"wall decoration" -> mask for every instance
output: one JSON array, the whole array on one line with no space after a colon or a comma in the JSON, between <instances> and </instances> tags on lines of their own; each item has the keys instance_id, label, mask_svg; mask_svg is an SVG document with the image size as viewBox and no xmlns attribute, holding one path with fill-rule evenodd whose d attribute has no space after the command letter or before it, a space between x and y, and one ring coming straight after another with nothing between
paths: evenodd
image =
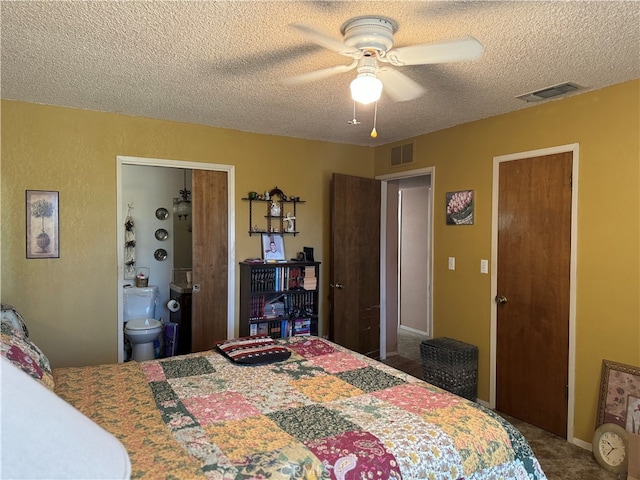
<instances>
[{"instance_id":1,"label":"wall decoration","mask_svg":"<svg viewBox=\"0 0 640 480\"><path fill-rule=\"evenodd\" d=\"M131 215L131 211L133 208L133 204L128 204L128 209L127 216L125 220L124 247L124 262L123 279L134 279L136 270L135 253L136 240L135 235L135 223Z\"/></svg>"},{"instance_id":2,"label":"wall decoration","mask_svg":"<svg viewBox=\"0 0 640 480\"><path fill-rule=\"evenodd\" d=\"M269 234L262 234L262 256L265 261L274 261L285 260L284 243L284 239L282 234L271 233Z\"/></svg>"},{"instance_id":3,"label":"wall decoration","mask_svg":"<svg viewBox=\"0 0 640 480\"><path fill-rule=\"evenodd\" d=\"M59 192L55 191L26 190L26 258L34 259L39 258L59 258Z\"/></svg>"},{"instance_id":4,"label":"wall decoration","mask_svg":"<svg viewBox=\"0 0 640 480\"><path fill-rule=\"evenodd\" d=\"M472 225L474 222L474 190L462 190L464 191L448 192L446 194L446 225Z\"/></svg>"},{"instance_id":5,"label":"wall decoration","mask_svg":"<svg viewBox=\"0 0 640 480\"><path fill-rule=\"evenodd\" d=\"M640 367L633 366L606 360L603 360L602 369L600 391L598 404L596 428L604 423L614 423L633 433L640 433Z\"/></svg>"}]
</instances>

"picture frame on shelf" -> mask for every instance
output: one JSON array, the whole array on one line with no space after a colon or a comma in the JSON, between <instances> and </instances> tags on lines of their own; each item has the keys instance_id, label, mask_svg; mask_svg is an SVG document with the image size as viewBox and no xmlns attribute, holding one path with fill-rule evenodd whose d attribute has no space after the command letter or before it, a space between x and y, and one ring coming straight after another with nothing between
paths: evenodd
<instances>
[{"instance_id":1,"label":"picture frame on shelf","mask_svg":"<svg viewBox=\"0 0 640 480\"><path fill-rule=\"evenodd\" d=\"M59 258L60 254L59 229L59 191L26 190L26 211L26 258L30 259L49 258Z\"/></svg>"},{"instance_id":2,"label":"picture frame on shelf","mask_svg":"<svg viewBox=\"0 0 640 480\"><path fill-rule=\"evenodd\" d=\"M613 423L621 426L631 433L640 434L640 367L624 364L603 359L597 415L596 428L605 423Z\"/></svg>"},{"instance_id":3,"label":"picture frame on shelf","mask_svg":"<svg viewBox=\"0 0 640 480\"><path fill-rule=\"evenodd\" d=\"M285 259L284 238L282 234L278 233L262 233L262 258L266 261L284 261Z\"/></svg>"},{"instance_id":4,"label":"picture frame on shelf","mask_svg":"<svg viewBox=\"0 0 640 480\"><path fill-rule=\"evenodd\" d=\"M474 190L461 190L461 191L446 192L446 225L474 225Z\"/></svg>"}]
</instances>

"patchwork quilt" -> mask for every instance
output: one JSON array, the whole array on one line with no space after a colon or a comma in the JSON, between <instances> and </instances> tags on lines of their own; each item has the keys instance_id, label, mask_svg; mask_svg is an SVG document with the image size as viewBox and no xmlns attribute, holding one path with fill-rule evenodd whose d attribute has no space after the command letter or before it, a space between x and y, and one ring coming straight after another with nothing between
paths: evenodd
<instances>
[{"instance_id":1,"label":"patchwork quilt","mask_svg":"<svg viewBox=\"0 0 640 480\"><path fill-rule=\"evenodd\" d=\"M318 337L294 337L277 341L291 352L289 359L265 365L238 365L216 350L145 362L54 370L57 393L119 438L130 453L134 478L289 479L384 480L415 479L514 479L541 480L546 478L525 439L514 427L488 409Z\"/></svg>"}]
</instances>

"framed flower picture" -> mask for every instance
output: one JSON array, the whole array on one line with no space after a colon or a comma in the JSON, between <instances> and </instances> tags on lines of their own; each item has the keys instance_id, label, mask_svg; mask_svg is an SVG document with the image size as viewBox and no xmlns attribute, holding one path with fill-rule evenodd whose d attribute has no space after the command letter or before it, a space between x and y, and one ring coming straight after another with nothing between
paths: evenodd
<instances>
[{"instance_id":1,"label":"framed flower picture","mask_svg":"<svg viewBox=\"0 0 640 480\"><path fill-rule=\"evenodd\" d=\"M631 433L640 434L640 367L619 363L603 359L600 390L598 405L596 428L604 423L613 423L619 425Z\"/></svg>"},{"instance_id":2,"label":"framed flower picture","mask_svg":"<svg viewBox=\"0 0 640 480\"><path fill-rule=\"evenodd\" d=\"M462 190L464 191L446 192L446 225L472 225L474 222L474 190Z\"/></svg>"},{"instance_id":3,"label":"framed flower picture","mask_svg":"<svg viewBox=\"0 0 640 480\"><path fill-rule=\"evenodd\" d=\"M59 258L60 254L59 233L59 192L55 191L26 190L26 258L32 259L43 258Z\"/></svg>"}]
</instances>

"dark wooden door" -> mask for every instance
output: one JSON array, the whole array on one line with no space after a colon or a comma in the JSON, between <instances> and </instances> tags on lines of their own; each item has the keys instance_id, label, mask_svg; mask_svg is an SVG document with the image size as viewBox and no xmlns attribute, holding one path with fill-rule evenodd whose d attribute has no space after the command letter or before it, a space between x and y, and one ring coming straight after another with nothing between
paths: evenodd
<instances>
[{"instance_id":1,"label":"dark wooden door","mask_svg":"<svg viewBox=\"0 0 640 480\"><path fill-rule=\"evenodd\" d=\"M339 174L334 174L332 179L331 206L332 235L331 244L330 298L331 302L330 323L330 338L337 343L360 353L373 357L379 357L380 337L380 205L381 198L380 182L376 180Z\"/></svg>"},{"instance_id":2,"label":"dark wooden door","mask_svg":"<svg viewBox=\"0 0 640 480\"><path fill-rule=\"evenodd\" d=\"M506 302L497 304L496 409L566 438L567 418L570 274L572 152L564 153L504 162L499 165L497 286L497 299L503 296Z\"/></svg>"},{"instance_id":3,"label":"dark wooden door","mask_svg":"<svg viewBox=\"0 0 640 480\"><path fill-rule=\"evenodd\" d=\"M228 181L226 172L203 170L193 170L192 189L192 219L193 279L194 291L192 297L192 350L196 352L213 348L215 340L227 339L228 265ZM199 291L195 290L199 285Z\"/></svg>"}]
</instances>

